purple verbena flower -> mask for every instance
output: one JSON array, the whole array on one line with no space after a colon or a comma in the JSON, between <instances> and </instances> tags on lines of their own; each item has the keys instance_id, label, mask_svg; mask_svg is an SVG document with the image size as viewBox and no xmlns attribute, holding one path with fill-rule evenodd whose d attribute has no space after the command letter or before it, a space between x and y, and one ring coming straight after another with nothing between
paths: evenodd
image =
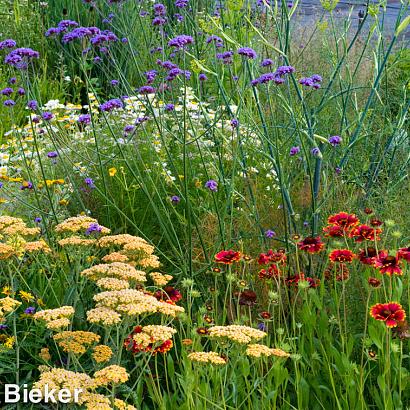
<instances>
[{"instance_id":1,"label":"purple verbena flower","mask_svg":"<svg viewBox=\"0 0 410 410\"><path fill-rule=\"evenodd\" d=\"M16 104L14 100L10 99L6 99L8 100L5 100L3 104L4 104L4 106L8 107L12 107Z\"/></svg>"},{"instance_id":2,"label":"purple verbena flower","mask_svg":"<svg viewBox=\"0 0 410 410\"><path fill-rule=\"evenodd\" d=\"M242 47L244 48L239 48L237 51L239 55L241 55L250 59L254 59L258 56L257 55L256 51L249 47Z\"/></svg>"},{"instance_id":3,"label":"purple verbena flower","mask_svg":"<svg viewBox=\"0 0 410 410\"><path fill-rule=\"evenodd\" d=\"M9 87L5 87L7 88L2 89L0 92L2 95L6 96L10 96L14 92L13 88Z\"/></svg>"},{"instance_id":4,"label":"purple verbena flower","mask_svg":"<svg viewBox=\"0 0 410 410\"><path fill-rule=\"evenodd\" d=\"M170 40L169 39L168 46L173 47L180 49L182 49L186 47L188 45L193 43L194 41L192 37L191 36L182 34L175 37Z\"/></svg>"},{"instance_id":5,"label":"purple verbena flower","mask_svg":"<svg viewBox=\"0 0 410 410\"><path fill-rule=\"evenodd\" d=\"M290 156L294 156L298 154L300 152L300 148L299 146L295 146L291 148L290 151Z\"/></svg>"},{"instance_id":6,"label":"purple verbena flower","mask_svg":"<svg viewBox=\"0 0 410 410\"><path fill-rule=\"evenodd\" d=\"M15 40L11 39L7 39L0 42L0 50L2 50L8 48L12 48L16 47L17 44Z\"/></svg>"},{"instance_id":7,"label":"purple verbena flower","mask_svg":"<svg viewBox=\"0 0 410 410\"><path fill-rule=\"evenodd\" d=\"M178 8L184 8L188 5L189 1L190 0L175 0L175 6Z\"/></svg>"},{"instance_id":8,"label":"purple verbena flower","mask_svg":"<svg viewBox=\"0 0 410 410\"><path fill-rule=\"evenodd\" d=\"M54 117L53 113L46 111L47 112L43 112L42 115L43 120L48 121L49 121Z\"/></svg>"},{"instance_id":9,"label":"purple verbena flower","mask_svg":"<svg viewBox=\"0 0 410 410\"><path fill-rule=\"evenodd\" d=\"M336 135L337 136L331 136L328 140L329 143L334 147L335 147L341 144L342 140L342 138L341 137Z\"/></svg>"},{"instance_id":10,"label":"purple verbena flower","mask_svg":"<svg viewBox=\"0 0 410 410\"><path fill-rule=\"evenodd\" d=\"M38 104L36 100L31 100L27 103L27 107L32 110L34 111L38 109Z\"/></svg>"},{"instance_id":11,"label":"purple verbena flower","mask_svg":"<svg viewBox=\"0 0 410 410\"><path fill-rule=\"evenodd\" d=\"M114 110L115 109L121 109L123 108L123 104L121 100L119 99L112 99L103 103L99 106L100 110L106 112L110 112Z\"/></svg>"},{"instance_id":12,"label":"purple verbena flower","mask_svg":"<svg viewBox=\"0 0 410 410\"><path fill-rule=\"evenodd\" d=\"M158 4L154 4L153 8L155 16L162 16L166 15L166 6L161 3L156 3Z\"/></svg>"},{"instance_id":13,"label":"purple verbena flower","mask_svg":"<svg viewBox=\"0 0 410 410\"><path fill-rule=\"evenodd\" d=\"M139 93L145 95L149 94L153 94L157 91L156 90L154 87L147 85L140 87L138 90Z\"/></svg>"},{"instance_id":14,"label":"purple verbena flower","mask_svg":"<svg viewBox=\"0 0 410 410\"><path fill-rule=\"evenodd\" d=\"M135 126L131 125L126 125L123 130L124 132L124 134L129 134L133 132L135 128Z\"/></svg>"},{"instance_id":15,"label":"purple verbena flower","mask_svg":"<svg viewBox=\"0 0 410 410\"><path fill-rule=\"evenodd\" d=\"M152 23L153 26L161 26L165 24L166 24L167 20L165 17L157 16L153 18Z\"/></svg>"},{"instance_id":16,"label":"purple verbena flower","mask_svg":"<svg viewBox=\"0 0 410 410\"><path fill-rule=\"evenodd\" d=\"M268 67L273 65L273 60L271 59L265 59L261 62L261 66L264 67Z\"/></svg>"},{"instance_id":17,"label":"purple verbena flower","mask_svg":"<svg viewBox=\"0 0 410 410\"><path fill-rule=\"evenodd\" d=\"M91 235L93 233L100 233L102 231L102 227L97 223L91 223L87 229L86 228L85 235Z\"/></svg>"},{"instance_id":18,"label":"purple verbena flower","mask_svg":"<svg viewBox=\"0 0 410 410\"><path fill-rule=\"evenodd\" d=\"M91 123L91 115L89 114L81 114L78 118L77 122L81 124L87 125Z\"/></svg>"},{"instance_id":19,"label":"purple verbena flower","mask_svg":"<svg viewBox=\"0 0 410 410\"><path fill-rule=\"evenodd\" d=\"M218 190L218 183L214 180L210 179L212 180L208 180L205 184L205 187L209 189L209 190L213 192L217 192Z\"/></svg>"},{"instance_id":20,"label":"purple verbena flower","mask_svg":"<svg viewBox=\"0 0 410 410\"><path fill-rule=\"evenodd\" d=\"M274 238L272 237L276 236L276 234L273 230L269 230L269 229L265 231L265 236L268 238Z\"/></svg>"},{"instance_id":21,"label":"purple verbena flower","mask_svg":"<svg viewBox=\"0 0 410 410\"><path fill-rule=\"evenodd\" d=\"M88 177L84 179L84 183L91 189L95 188L94 181L90 178Z\"/></svg>"},{"instance_id":22,"label":"purple verbena flower","mask_svg":"<svg viewBox=\"0 0 410 410\"><path fill-rule=\"evenodd\" d=\"M176 204L180 202L180 197L176 195L172 195L170 199L173 204Z\"/></svg>"},{"instance_id":23,"label":"purple verbena flower","mask_svg":"<svg viewBox=\"0 0 410 410\"><path fill-rule=\"evenodd\" d=\"M239 125L239 121L235 118L233 119L232 119L230 123L232 128L234 128L234 129L238 127Z\"/></svg>"},{"instance_id":24,"label":"purple verbena flower","mask_svg":"<svg viewBox=\"0 0 410 410\"><path fill-rule=\"evenodd\" d=\"M315 156L319 156L320 154L321 153L319 148L317 147L315 147L311 149L311 154Z\"/></svg>"}]
</instances>

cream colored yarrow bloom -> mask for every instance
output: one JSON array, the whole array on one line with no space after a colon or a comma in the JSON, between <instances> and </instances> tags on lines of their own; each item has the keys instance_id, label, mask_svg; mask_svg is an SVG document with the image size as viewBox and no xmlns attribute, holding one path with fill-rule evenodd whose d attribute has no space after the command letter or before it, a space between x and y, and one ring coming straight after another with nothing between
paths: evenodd
<instances>
[{"instance_id":1,"label":"cream colored yarrow bloom","mask_svg":"<svg viewBox=\"0 0 410 410\"><path fill-rule=\"evenodd\" d=\"M14 253L15 252L13 247L7 244L1 243L0 244L0 260L4 260L7 259L13 255Z\"/></svg>"},{"instance_id":2,"label":"cream colored yarrow bloom","mask_svg":"<svg viewBox=\"0 0 410 410\"><path fill-rule=\"evenodd\" d=\"M104 290L120 290L127 289L131 286L128 284L130 283L125 280L109 277L105 278L97 279L96 283L98 287Z\"/></svg>"},{"instance_id":3,"label":"cream colored yarrow bloom","mask_svg":"<svg viewBox=\"0 0 410 410\"><path fill-rule=\"evenodd\" d=\"M290 357L290 354L280 349L275 348L271 348L267 346L259 344L250 344L247 346L246 353L249 356L260 358L258 357L265 356L267 357L272 356L283 357L285 358Z\"/></svg>"},{"instance_id":4,"label":"cream colored yarrow bloom","mask_svg":"<svg viewBox=\"0 0 410 410\"><path fill-rule=\"evenodd\" d=\"M125 255L124 255L119 252L112 252L112 253L105 255L102 259L103 262L105 263L120 262L125 263L129 261L129 258Z\"/></svg>"},{"instance_id":5,"label":"cream colored yarrow bloom","mask_svg":"<svg viewBox=\"0 0 410 410\"><path fill-rule=\"evenodd\" d=\"M100 370L94 373L94 385L97 387L102 386L106 386L110 384L121 384L126 382L130 378L125 368L117 365L111 365Z\"/></svg>"},{"instance_id":6,"label":"cream colored yarrow bloom","mask_svg":"<svg viewBox=\"0 0 410 410\"><path fill-rule=\"evenodd\" d=\"M159 272L150 272L149 275L153 281L156 286L165 286L169 281L173 279L173 276L167 274L163 274Z\"/></svg>"},{"instance_id":7,"label":"cream colored yarrow bloom","mask_svg":"<svg viewBox=\"0 0 410 410\"><path fill-rule=\"evenodd\" d=\"M98 224L98 221L96 219L86 216L77 216L75 217L71 217L65 220L59 224L55 227L55 232L60 233L76 233L80 232L85 233L91 224ZM110 233L110 229L100 225L98 225L101 230L98 232L102 235L106 235Z\"/></svg>"},{"instance_id":8,"label":"cream colored yarrow bloom","mask_svg":"<svg viewBox=\"0 0 410 410\"><path fill-rule=\"evenodd\" d=\"M87 317L87 321L94 324L100 324L104 326L111 326L117 324L121 322L121 315L114 310L103 306L101 306L90 310L86 312Z\"/></svg>"},{"instance_id":9,"label":"cream colored yarrow bloom","mask_svg":"<svg viewBox=\"0 0 410 410\"><path fill-rule=\"evenodd\" d=\"M226 364L226 360L220 356L215 352L195 352L188 354L189 361L190 360L194 362L204 363L208 363L218 365L224 365Z\"/></svg>"},{"instance_id":10,"label":"cream colored yarrow bloom","mask_svg":"<svg viewBox=\"0 0 410 410\"><path fill-rule=\"evenodd\" d=\"M101 363L106 362L110 360L113 354L112 350L109 346L105 345L98 345L94 347L94 350L92 355L94 359L97 363Z\"/></svg>"},{"instance_id":11,"label":"cream colored yarrow bloom","mask_svg":"<svg viewBox=\"0 0 410 410\"><path fill-rule=\"evenodd\" d=\"M146 348L152 344L161 343L172 338L177 331L171 327L159 325L149 325L141 328L141 331L133 334L132 338L135 343L139 345L140 349Z\"/></svg>"},{"instance_id":12,"label":"cream colored yarrow bloom","mask_svg":"<svg viewBox=\"0 0 410 410\"><path fill-rule=\"evenodd\" d=\"M119 234L117 235L108 235L103 237L99 239L98 245L103 248L110 247L118 247L122 248L125 245L134 241L140 240L144 240L143 239L129 234Z\"/></svg>"},{"instance_id":13,"label":"cream colored yarrow bloom","mask_svg":"<svg viewBox=\"0 0 410 410\"><path fill-rule=\"evenodd\" d=\"M74 246L82 246L87 247L95 245L98 241L95 239L85 239L78 236L72 236L60 240L59 239L58 244L63 247Z\"/></svg>"},{"instance_id":14,"label":"cream colored yarrow bloom","mask_svg":"<svg viewBox=\"0 0 410 410\"><path fill-rule=\"evenodd\" d=\"M7 296L7 297L0 299L0 308L1 316L5 313L7 314L12 312L18 308L22 303L19 301Z\"/></svg>"},{"instance_id":15,"label":"cream colored yarrow bloom","mask_svg":"<svg viewBox=\"0 0 410 410\"><path fill-rule=\"evenodd\" d=\"M86 352L88 346L99 342L100 336L92 332L82 331L64 331L54 335L53 338L64 351L69 353L78 354L82 354Z\"/></svg>"},{"instance_id":16,"label":"cream colored yarrow bloom","mask_svg":"<svg viewBox=\"0 0 410 410\"><path fill-rule=\"evenodd\" d=\"M42 238L38 241L30 242L26 242L24 245L24 250L29 253L35 252L39 252L50 253L51 251L50 247L48 245Z\"/></svg>"},{"instance_id":17,"label":"cream colored yarrow bloom","mask_svg":"<svg viewBox=\"0 0 410 410\"><path fill-rule=\"evenodd\" d=\"M63 389L68 389L71 393L71 399L74 400L74 393L75 389L83 389L79 396L80 399L85 391L93 387L94 383L93 379L85 373L79 373L59 368L53 368L43 371L40 375L40 379L33 384L33 389L40 389L44 396L46 387L47 386L48 390L56 389L56 394Z\"/></svg>"},{"instance_id":18,"label":"cream colored yarrow bloom","mask_svg":"<svg viewBox=\"0 0 410 410\"><path fill-rule=\"evenodd\" d=\"M111 277L127 281L146 282L146 276L145 272L136 269L128 264L120 262L111 262L113 263L101 264L95 265L89 268L82 271L81 275L91 280L96 281L103 278Z\"/></svg>"},{"instance_id":19,"label":"cream colored yarrow bloom","mask_svg":"<svg viewBox=\"0 0 410 410\"><path fill-rule=\"evenodd\" d=\"M237 325L230 325L226 326L213 326L208 329L208 333L209 337L214 338L225 338L238 343L243 344L247 344L254 340L258 340L268 335L264 332L247 326Z\"/></svg>"}]
</instances>

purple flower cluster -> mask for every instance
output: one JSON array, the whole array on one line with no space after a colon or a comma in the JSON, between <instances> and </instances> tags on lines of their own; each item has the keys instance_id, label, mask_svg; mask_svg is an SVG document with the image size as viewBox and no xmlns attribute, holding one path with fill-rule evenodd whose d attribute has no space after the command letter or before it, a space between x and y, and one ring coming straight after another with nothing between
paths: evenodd
<instances>
[{"instance_id":1,"label":"purple flower cluster","mask_svg":"<svg viewBox=\"0 0 410 410\"><path fill-rule=\"evenodd\" d=\"M178 68L178 66L174 63L168 60L164 61L158 60L156 61L158 65L168 70L170 70L174 68Z\"/></svg>"},{"instance_id":2,"label":"purple flower cluster","mask_svg":"<svg viewBox=\"0 0 410 410\"><path fill-rule=\"evenodd\" d=\"M265 236L268 238L272 238L277 235L276 234L273 230L272 230L269 229L265 231Z\"/></svg>"},{"instance_id":3,"label":"purple flower cluster","mask_svg":"<svg viewBox=\"0 0 410 410\"><path fill-rule=\"evenodd\" d=\"M258 56L257 55L256 51L251 48L247 47L242 47L244 48L239 48L237 51L238 54L243 56L249 59L254 59Z\"/></svg>"},{"instance_id":4,"label":"purple flower cluster","mask_svg":"<svg viewBox=\"0 0 410 410\"><path fill-rule=\"evenodd\" d=\"M191 72L187 70L183 70L177 67L170 70L168 72L166 79L166 81L172 81L178 76L185 75L186 79L190 79L191 75Z\"/></svg>"},{"instance_id":5,"label":"purple flower cluster","mask_svg":"<svg viewBox=\"0 0 410 410\"><path fill-rule=\"evenodd\" d=\"M78 123L82 124L87 125L91 123L91 115L89 114L81 114L78 118Z\"/></svg>"},{"instance_id":6,"label":"purple flower cluster","mask_svg":"<svg viewBox=\"0 0 410 410\"><path fill-rule=\"evenodd\" d=\"M34 58L39 59L39 52L35 51L30 48L17 48L9 53L5 58L4 62L19 69L23 69L27 68L28 62Z\"/></svg>"},{"instance_id":7,"label":"purple flower cluster","mask_svg":"<svg viewBox=\"0 0 410 410\"><path fill-rule=\"evenodd\" d=\"M149 85L144 85L146 86L143 86L138 89L138 93L145 95L150 94L154 94L156 91L157 90L153 87Z\"/></svg>"},{"instance_id":8,"label":"purple flower cluster","mask_svg":"<svg viewBox=\"0 0 410 410\"><path fill-rule=\"evenodd\" d=\"M261 62L261 66L264 67L269 67L273 65L273 60L271 59L265 59Z\"/></svg>"},{"instance_id":9,"label":"purple flower cluster","mask_svg":"<svg viewBox=\"0 0 410 410\"><path fill-rule=\"evenodd\" d=\"M4 106L9 107L11 107L15 105L16 104L14 100L10 99L8 99L3 102Z\"/></svg>"},{"instance_id":10,"label":"purple flower cluster","mask_svg":"<svg viewBox=\"0 0 410 410\"><path fill-rule=\"evenodd\" d=\"M158 4L154 4L153 8L155 16L165 16L166 14L166 6L161 3L156 3Z\"/></svg>"},{"instance_id":11,"label":"purple flower cluster","mask_svg":"<svg viewBox=\"0 0 410 410\"><path fill-rule=\"evenodd\" d=\"M259 84L264 84L272 81L276 83L275 84L279 85L284 83L285 81L285 76L295 71L295 68L292 66L279 66L275 72L266 73L255 79L250 83L254 86L255 86Z\"/></svg>"},{"instance_id":12,"label":"purple flower cluster","mask_svg":"<svg viewBox=\"0 0 410 410\"><path fill-rule=\"evenodd\" d=\"M186 47L188 45L193 43L194 41L192 37L191 36L182 34L175 37L170 40L169 39L168 46L177 48L178 49L182 49Z\"/></svg>"},{"instance_id":13,"label":"purple flower cluster","mask_svg":"<svg viewBox=\"0 0 410 410\"><path fill-rule=\"evenodd\" d=\"M305 77L300 79L299 82L299 83L308 87L311 87L315 89L319 89L321 85L320 84L322 80L322 78L320 75L316 74L315 74L310 77Z\"/></svg>"},{"instance_id":14,"label":"purple flower cluster","mask_svg":"<svg viewBox=\"0 0 410 410\"><path fill-rule=\"evenodd\" d=\"M121 100L119 99L112 99L103 103L99 106L100 110L106 112L110 112L114 110L115 109L119 109L123 108L123 104Z\"/></svg>"},{"instance_id":15,"label":"purple flower cluster","mask_svg":"<svg viewBox=\"0 0 410 410\"><path fill-rule=\"evenodd\" d=\"M87 177L87 178L84 179L84 183L91 189L94 189L95 187L94 182L92 178Z\"/></svg>"},{"instance_id":16,"label":"purple flower cluster","mask_svg":"<svg viewBox=\"0 0 410 410\"><path fill-rule=\"evenodd\" d=\"M212 42L214 42L216 47L218 48L223 47L224 44L222 38L219 37L215 35L211 35L206 39L206 43L209 44Z\"/></svg>"},{"instance_id":17,"label":"purple flower cluster","mask_svg":"<svg viewBox=\"0 0 410 410\"><path fill-rule=\"evenodd\" d=\"M205 184L205 188L206 188L213 192L217 192L218 190L218 183L214 180L210 179L212 180L208 180Z\"/></svg>"},{"instance_id":18,"label":"purple flower cluster","mask_svg":"<svg viewBox=\"0 0 410 410\"><path fill-rule=\"evenodd\" d=\"M17 44L15 40L11 39L7 39L0 42L0 50L2 50L8 48L12 48L16 47Z\"/></svg>"},{"instance_id":19,"label":"purple flower cluster","mask_svg":"<svg viewBox=\"0 0 410 410\"><path fill-rule=\"evenodd\" d=\"M165 17L157 16L153 18L152 23L153 26L161 26L165 24L166 24L167 20Z\"/></svg>"},{"instance_id":20,"label":"purple flower cluster","mask_svg":"<svg viewBox=\"0 0 410 410\"><path fill-rule=\"evenodd\" d=\"M178 8L183 8L187 7L187 6L189 2L189 0L175 0L175 6Z\"/></svg>"},{"instance_id":21,"label":"purple flower cluster","mask_svg":"<svg viewBox=\"0 0 410 410\"><path fill-rule=\"evenodd\" d=\"M224 51L226 52L216 54L217 59L222 60L223 64L230 65L228 64L232 64L233 60L233 56L235 54L231 51Z\"/></svg>"},{"instance_id":22,"label":"purple flower cluster","mask_svg":"<svg viewBox=\"0 0 410 410\"><path fill-rule=\"evenodd\" d=\"M92 45L97 46L101 46L109 43L118 41L118 37L113 33L110 31L106 30L100 34L94 35L96 36L91 37L90 41Z\"/></svg>"},{"instance_id":23,"label":"purple flower cluster","mask_svg":"<svg viewBox=\"0 0 410 410\"><path fill-rule=\"evenodd\" d=\"M300 147L298 146L293 146L290 150L290 156L294 156L298 154L300 151Z\"/></svg>"},{"instance_id":24,"label":"purple flower cluster","mask_svg":"<svg viewBox=\"0 0 410 410\"><path fill-rule=\"evenodd\" d=\"M63 35L62 40L62 44L67 44L71 42L76 40L94 36L100 34L101 32L100 28L94 27L78 27L67 33Z\"/></svg>"},{"instance_id":25,"label":"purple flower cluster","mask_svg":"<svg viewBox=\"0 0 410 410\"><path fill-rule=\"evenodd\" d=\"M102 227L97 223L91 223L87 229L86 228L85 235L91 235L93 233L101 233L102 229Z\"/></svg>"},{"instance_id":26,"label":"purple flower cluster","mask_svg":"<svg viewBox=\"0 0 410 410\"><path fill-rule=\"evenodd\" d=\"M341 137L336 135L337 136L331 136L328 140L329 143L334 147L335 147L341 144L342 140L342 138Z\"/></svg>"},{"instance_id":27,"label":"purple flower cluster","mask_svg":"<svg viewBox=\"0 0 410 410\"><path fill-rule=\"evenodd\" d=\"M13 94L14 90L10 87L7 87L3 89L0 91L0 93L5 96L11 96L9 95Z\"/></svg>"},{"instance_id":28,"label":"purple flower cluster","mask_svg":"<svg viewBox=\"0 0 410 410\"><path fill-rule=\"evenodd\" d=\"M144 74L147 80L147 84L149 85L153 83L157 75L157 70L151 70L144 73Z\"/></svg>"},{"instance_id":29,"label":"purple flower cluster","mask_svg":"<svg viewBox=\"0 0 410 410\"><path fill-rule=\"evenodd\" d=\"M31 109L32 111L36 111L38 108L38 104L36 100L30 100L27 104L27 108Z\"/></svg>"},{"instance_id":30,"label":"purple flower cluster","mask_svg":"<svg viewBox=\"0 0 410 410\"><path fill-rule=\"evenodd\" d=\"M43 113L42 112L42 116L43 120L48 121L50 121L54 117L53 113L47 111Z\"/></svg>"}]
</instances>

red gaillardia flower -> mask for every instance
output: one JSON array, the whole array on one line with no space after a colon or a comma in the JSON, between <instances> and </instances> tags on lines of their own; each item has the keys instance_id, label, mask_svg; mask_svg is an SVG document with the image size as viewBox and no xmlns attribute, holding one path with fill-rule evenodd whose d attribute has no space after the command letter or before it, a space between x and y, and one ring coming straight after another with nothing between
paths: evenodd
<instances>
[{"instance_id":1,"label":"red gaillardia flower","mask_svg":"<svg viewBox=\"0 0 410 410\"><path fill-rule=\"evenodd\" d=\"M399 323L404 321L406 317L406 313L400 304L396 302L390 302L384 304L380 303L375 305L370 308L370 314L375 320L384 321L387 327L396 327Z\"/></svg>"},{"instance_id":2,"label":"red gaillardia flower","mask_svg":"<svg viewBox=\"0 0 410 410\"><path fill-rule=\"evenodd\" d=\"M267 311L263 311L259 313L259 315L262 319L267 320L271 318L271 314Z\"/></svg>"},{"instance_id":3,"label":"red gaillardia flower","mask_svg":"<svg viewBox=\"0 0 410 410\"><path fill-rule=\"evenodd\" d=\"M182 296L179 290L176 289L172 286L165 286L163 290L158 290L155 292L153 296L155 296L158 300L162 300L165 301L170 300L173 302L177 302L181 300Z\"/></svg>"},{"instance_id":4,"label":"red gaillardia flower","mask_svg":"<svg viewBox=\"0 0 410 410\"><path fill-rule=\"evenodd\" d=\"M215 261L218 263L229 265L240 260L242 256L240 252L231 250L222 250L215 255Z\"/></svg>"},{"instance_id":5,"label":"red gaillardia flower","mask_svg":"<svg viewBox=\"0 0 410 410\"><path fill-rule=\"evenodd\" d=\"M385 251L380 251L378 257L374 258L373 266L379 270L381 274L386 274L390 276L394 274L399 275L403 274L402 270L400 266L400 261L397 256L390 255Z\"/></svg>"},{"instance_id":6,"label":"red gaillardia flower","mask_svg":"<svg viewBox=\"0 0 410 410\"><path fill-rule=\"evenodd\" d=\"M374 261L377 256L377 250L373 247L369 247L366 249L361 249L359 252L358 257L361 263L369 265L373 265Z\"/></svg>"},{"instance_id":7,"label":"red gaillardia flower","mask_svg":"<svg viewBox=\"0 0 410 410\"><path fill-rule=\"evenodd\" d=\"M325 245L321 240L320 236L314 237L309 236L305 238L301 241L297 243L298 248L309 253L313 254L322 251Z\"/></svg>"},{"instance_id":8,"label":"red gaillardia flower","mask_svg":"<svg viewBox=\"0 0 410 410\"><path fill-rule=\"evenodd\" d=\"M352 214L349 214L345 212L340 212L340 213L333 215L329 216L328 219L328 223L331 225L339 226L341 228L346 232L355 226L359 224L359 220L356 215Z\"/></svg>"},{"instance_id":9,"label":"red gaillardia flower","mask_svg":"<svg viewBox=\"0 0 410 410\"><path fill-rule=\"evenodd\" d=\"M382 231L381 229L377 229L366 225L361 225L354 227L351 231L348 237L355 238L355 242L362 242L366 240L369 241L376 240L380 240L380 235Z\"/></svg>"},{"instance_id":10,"label":"red gaillardia flower","mask_svg":"<svg viewBox=\"0 0 410 410\"><path fill-rule=\"evenodd\" d=\"M259 271L258 276L261 279L266 280L271 279L274 277L278 277L280 274L280 272L278 268L275 264L271 264L268 269L263 269Z\"/></svg>"},{"instance_id":11,"label":"red gaillardia flower","mask_svg":"<svg viewBox=\"0 0 410 410\"><path fill-rule=\"evenodd\" d=\"M381 281L378 279L373 277L369 277L368 280L368 284L372 287L377 288L381 286Z\"/></svg>"},{"instance_id":12,"label":"red gaillardia flower","mask_svg":"<svg viewBox=\"0 0 410 410\"><path fill-rule=\"evenodd\" d=\"M329 259L331 262L348 263L352 262L356 255L351 251L347 249L336 249L338 250L333 250L329 255Z\"/></svg>"},{"instance_id":13,"label":"red gaillardia flower","mask_svg":"<svg viewBox=\"0 0 410 410\"><path fill-rule=\"evenodd\" d=\"M320 280L317 278L306 277L302 272L299 274L293 275L285 279L285 283L290 287L294 286L297 287L300 281L304 281L308 283L308 287L313 288L317 288L320 284Z\"/></svg>"},{"instance_id":14,"label":"red gaillardia flower","mask_svg":"<svg viewBox=\"0 0 410 410\"><path fill-rule=\"evenodd\" d=\"M378 227L382 225L383 223L382 221L376 218L372 218L370 221L370 225L374 227Z\"/></svg>"},{"instance_id":15,"label":"red gaillardia flower","mask_svg":"<svg viewBox=\"0 0 410 410\"><path fill-rule=\"evenodd\" d=\"M150 343L147 345L143 345L134 340L134 335L141 333L143 330L142 326L136 326L132 332L127 337L124 342L124 347L129 351L135 354L142 352L148 352L155 356L158 352L163 354L166 353L173 347L173 343L171 339L167 339L160 344L154 343Z\"/></svg>"},{"instance_id":16,"label":"red gaillardia flower","mask_svg":"<svg viewBox=\"0 0 410 410\"><path fill-rule=\"evenodd\" d=\"M344 235L344 231L342 227L335 225L330 225L325 227L324 226L323 230L325 237L343 237Z\"/></svg>"},{"instance_id":17,"label":"red gaillardia flower","mask_svg":"<svg viewBox=\"0 0 410 410\"><path fill-rule=\"evenodd\" d=\"M404 248L400 248L397 254L397 256L399 259L403 259L407 261L408 262L410 262L410 246Z\"/></svg>"},{"instance_id":18,"label":"red gaillardia flower","mask_svg":"<svg viewBox=\"0 0 410 410\"><path fill-rule=\"evenodd\" d=\"M265 264L274 263L278 263L285 264L287 258L284 250L273 251L271 248L267 253L261 253L258 260L258 264L264 265Z\"/></svg>"},{"instance_id":19,"label":"red gaillardia flower","mask_svg":"<svg viewBox=\"0 0 410 410\"><path fill-rule=\"evenodd\" d=\"M252 306L256 304L257 298L257 294L253 291L249 289L246 289L244 290L238 294L239 298L239 305L248 306Z\"/></svg>"}]
</instances>

